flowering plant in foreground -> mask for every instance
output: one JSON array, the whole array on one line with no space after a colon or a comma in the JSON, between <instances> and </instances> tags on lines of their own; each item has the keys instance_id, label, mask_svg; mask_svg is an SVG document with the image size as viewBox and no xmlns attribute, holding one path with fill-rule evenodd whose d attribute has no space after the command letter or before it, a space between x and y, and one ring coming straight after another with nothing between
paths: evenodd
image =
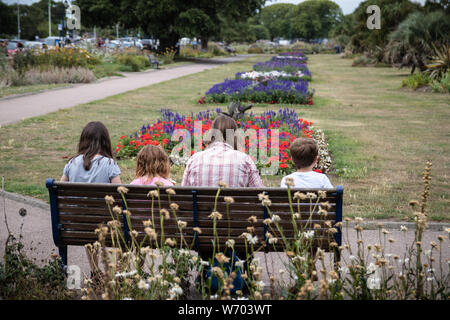
<instances>
[{"instance_id":1,"label":"flowering plant in foreground","mask_svg":"<svg viewBox=\"0 0 450 320\"><path fill-rule=\"evenodd\" d=\"M307 80L300 80L296 82L285 80L270 80L262 82L240 79L234 79L232 80L226 80L222 83L216 84L207 91L205 96L206 102L212 102L223 103L231 101L249 101L253 103L271 103L306 104L313 105L312 98L315 91L309 89Z\"/></svg>"},{"instance_id":2,"label":"flowering plant in foreground","mask_svg":"<svg viewBox=\"0 0 450 320\"><path fill-rule=\"evenodd\" d=\"M211 270L205 281L196 281L195 293L202 299L329 299L338 300L347 299L362 300L449 299L449 272L444 272L443 263L449 264L450 260L442 262L442 250L448 243L448 236L439 235L437 240L430 243L431 250L423 251L423 234L427 226L426 204L428 200L431 163L428 163L424 176L424 190L420 201L409 202L414 211L415 230L412 245L406 244L403 257L390 254L391 244L395 241L382 224L378 225L379 237L373 245L365 243L362 218L355 218L353 228L358 236L356 244L348 243L348 236L351 219L346 217L344 225L340 222L334 224L327 216L331 207L326 200L327 193L323 191L304 193L298 191L292 194L291 187L294 181L287 181L290 217L287 222L271 210L272 202L267 194L258 194L261 206L266 208L269 217L263 220L253 216L248 219L248 226L240 236L246 244L246 255L233 262L234 268L228 270L225 266L231 259L216 246L211 258L203 260L191 251L192 245L183 240L183 229L191 228L201 234L201 228L191 226L177 217L178 205L170 200L177 193L170 188L164 190L159 186L148 194L152 203L148 218L141 227L133 225L125 195L129 191L124 187L117 188L126 210L114 205L116 200L111 196L104 197L112 220L97 229L98 241L86 246L91 258L95 281L88 279L82 291L84 299L186 299L193 294L191 284L196 275L207 269ZM264 245L274 246L281 245L287 258L282 269L273 271L256 256L256 252L264 252ZM215 231L218 220L230 219L230 206L235 200L231 197L219 197L223 184L218 189L215 197L214 210L209 217ZM313 240L316 236L328 243L328 247L337 249L344 258L335 264L322 249L313 250ZM168 220L173 220L180 235L178 242L171 238L166 238L164 227ZM240 271L248 290L247 294L240 290L232 293L236 270ZM124 241L120 220L125 215L129 228L130 242ZM344 245L338 247L333 235L344 227ZM255 228L265 226L267 243L259 240L255 233ZM296 231L289 237L283 233L282 223L292 223ZM301 216L310 214L307 225L297 222ZM217 203L225 203L225 215L216 210ZM318 212L323 218L319 221L311 220L313 212ZM235 241L229 234L226 244L233 249ZM218 232L214 231L213 243L219 243ZM212 277L217 279L218 286L212 290ZM406 227L400 226L401 233L409 232ZM309 208L309 212L301 211L301 205ZM264 271L269 280L266 284L263 280ZM105 241L110 239L112 247L108 248ZM244 267L243 261L248 261L248 267ZM326 225L328 229L322 229L321 225ZM169 208L163 208L169 202Z\"/></svg>"},{"instance_id":3,"label":"flowering plant in foreground","mask_svg":"<svg viewBox=\"0 0 450 320\"><path fill-rule=\"evenodd\" d=\"M289 73L283 71L279 71L273 70L275 71L257 72L259 71L244 72L240 72L235 74L235 79L246 79L255 80L261 82L272 80L280 80L297 81L301 79L308 80L306 81L311 81L311 77L305 73L300 71Z\"/></svg>"},{"instance_id":4,"label":"flowering plant in foreground","mask_svg":"<svg viewBox=\"0 0 450 320\"><path fill-rule=\"evenodd\" d=\"M295 168L290 156L289 148L292 141L299 137L315 138L319 145L320 160L317 168L325 174L331 165L331 161L325 136L322 131L314 128L312 123L300 117L294 109L281 108L277 111L270 110L259 114L251 112L246 116L237 120L238 127L245 131L251 129L256 130L250 136L245 138L245 152L249 153L251 148L258 146L258 135L260 129L267 129L267 151L268 157L267 162L258 162L258 158L254 160L258 168L269 166L271 162L279 159L279 174L291 173ZM152 124L143 125L140 130L131 135L123 135L117 144L116 151L118 158L135 157L142 147L148 144L161 145L170 156L175 147L177 153L182 151L178 140L172 142L171 138L175 130L187 130L193 139L191 143L193 155L195 138L200 137L210 130L213 121L217 115L222 113L222 109L218 108L214 111L206 110L196 114L184 115L167 110L161 110L162 117ZM279 133L279 154L270 154L272 139L272 129L278 129ZM199 141L198 150L202 150L208 145L206 141ZM195 121L201 121L201 133L195 130Z\"/></svg>"}]
</instances>

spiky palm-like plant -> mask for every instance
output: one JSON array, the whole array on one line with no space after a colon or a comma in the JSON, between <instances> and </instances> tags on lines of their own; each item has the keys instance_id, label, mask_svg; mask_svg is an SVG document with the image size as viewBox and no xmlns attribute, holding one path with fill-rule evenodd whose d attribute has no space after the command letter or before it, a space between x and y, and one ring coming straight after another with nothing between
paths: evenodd
<instances>
[{"instance_id":1,"label":"spiky palm-like plant","mask_svg":"<svg viewBox=\"0 0 450 320\"><path fill-rule=\"evenodd\" d=\"M450 20L446 14L440 11L427 14L419 12L412 13L408 18L401 23L396 30L389 35L390 41L386 49L385 57L390 63L397 64L401 67L412 66L411 74L417 68L421 71L426 71L430 69L431 65L426 65L433 60L440 60L440 74L445 73L449 66L450 58L448 51L450 40L450 36L448 32L450 28Z\"/></svg>"}]
</instances>

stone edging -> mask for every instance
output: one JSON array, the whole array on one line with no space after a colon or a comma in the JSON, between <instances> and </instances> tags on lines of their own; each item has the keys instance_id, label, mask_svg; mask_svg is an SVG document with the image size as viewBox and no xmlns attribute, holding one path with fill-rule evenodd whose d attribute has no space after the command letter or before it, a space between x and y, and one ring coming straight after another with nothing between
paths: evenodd
<instances>
[{"instance_id":1,"label":"stone edging","mask_svg":"<svg viewBox=\"0 0 450 320\"><path fill-rule=\"evenodd\" d=\"M381 223L383 224L383 228L396 231L400 231L400 226L407 226L408 230L412 230L416 227L414 222L402 222L394 221L378 220L380 221L374 220L369 221L363 221L360 225L366 230L374 230L378 229L378 224ZM450 227L450 223L440 222L428 222L428 226L426 230L429 231L433 231L437 232L442 231L443 233L443 228L447 228ZM356 223L353 221L348 224L350 228L354 227ZM345 221L344 223L344 229L345 227Z\"/></svg>"},{"instance_id":2,"label":"stone edging","mask_svg":"<svg viewBox=\"0 0 450 320\"><path fill-rule=\"evenodd\" d=\"M5 198L11 200L35 207L42 209L47 210L50 212L50 205L43 201L31 197L25 196L18 194L5 191L0 191L0 196Z\"/></svg>"}]
</instances>

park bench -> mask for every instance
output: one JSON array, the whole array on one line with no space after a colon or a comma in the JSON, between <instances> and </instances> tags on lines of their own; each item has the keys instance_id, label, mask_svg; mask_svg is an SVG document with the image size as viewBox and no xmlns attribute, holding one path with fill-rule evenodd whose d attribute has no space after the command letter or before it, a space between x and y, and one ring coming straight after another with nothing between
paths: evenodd
<instances>
[{"instance_id":1,"label":"park bench","mask_svg":"<svg viewBox=\"0 0 450 320\"><path fill-rule=\"evenodd\" d=\"M161 64L162 63L158 60L157 60L155 55L151 54L149 54L148 57L148 59L152 67L155 65L156 65L157 70Z\"/></svg>"},{"instance_id":2,"label":"park bench","mask_svg":"<svg viewBox=\"0 0 450 320\"><path fill-rule=\"evenodd\" d=\"M97 241L97 236L94 231L101 224L106 224L111 218L104 196L111 195L115 200L115 205L124 206L121 196L117 190L118 185L57 182L53 179L47 179L46 185L49 190L53 239L59 250L63 265L67 265L67 245L82 246ZM219 236L221 249L225 247L225 241L229 239L228 232L235 241L235 252L245 252L245 241L239 237L251 225L247 219L251 216L256 216L258 220L254 225L256 234L260 240L267 244L265 235L269 228L262 221L269 217L269 213L258 198L258 194L266 192L272 202L270 209L271 213L279 215L281 219L280 223L287 238L292 238L294 233L289 204L287 189L281 188L223 188L220 193L216 209L223 215L222 219L217 221L217 232ZM213 211L217 188L201 187L172 187L177 194L171 196L170 203L178 203L177 218L187 222L187 227L183 229L184 237L188 244L193 243L193 250L200 252L212 252L213 222L208 216ZM321 224L321 229L316 230L314 245L334 254L335 261L340 259L338 249L329 247L329 227L325 223L326 219L334 223L342 221L343 186L333 189L325 189L328 195L321 201L328 201L331 207L328 212L325 220L316 208L311 217L312 224ZM134 185L125 185L129 190L125 196L131 214L130 219L134 230L138 231L140 240L144 237L144 227L142 222L151 218L152 200L146 195L157 187ZM164 222L164 236L174 238L180 243L180 234L174 218ZM302 200L301 205L301 219L297 220L299 225L305 226L310 216L310 200ZM168 209L169 203L165 188L160 188L161 207ZM155 200L154 209L155 229L160 235L159 224L158 204ZM264 251L284 251L280 240L275 247L268 245L264 246ZM224 196L232 196L235 202L229 205L229 221L227 217ZM124 216L122 223L125 240L129 239L129 227ZM338 232L334 234L334 241L340 246L342 237L341 228L337 228ZM318 189L291 189L292 194L296 191L317 193ZM201 235L193 231L193 227L200 227L202 231ZM297 201L294 201L294 211L297 212ZM312 229L312 225L308 224L308 229ZM274 236L280 237L276 232Z\"/></svg>"}]
</instances>

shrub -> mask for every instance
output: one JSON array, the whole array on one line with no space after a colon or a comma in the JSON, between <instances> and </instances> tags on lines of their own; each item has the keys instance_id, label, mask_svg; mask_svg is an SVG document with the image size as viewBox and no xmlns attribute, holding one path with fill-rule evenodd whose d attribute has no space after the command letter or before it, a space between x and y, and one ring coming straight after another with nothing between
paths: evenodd
<instances>
[{"instance_id":1,"label":"shrub","mask_svg":"<svg viewBox=\"0 0 450 320\"><path fill-rule=\"evenodd\" d=\"M208 44L208 51L210 51L211 52L213 56L225 56L229 54L218 45L215 43L211 42L209 43Z\"/></svg>"},{"instance_id":2,"label":"shrub","mask_svg":"<svg viewBox=\"0 0 450 320\"><path fill-rule=\"evenodd\" d=\"M58 47L45 50L40 50L32 49L19 52L14 55L14 69L21 73L32 67L53 66L63 68L81 67L86 68L93 69L95 65L99 64L101 61L95 55L89 54L86 50L74 47L69 47L61 48Z\"/></svg>"},{"instance_id":3,"label":"shrub","mask_svg":"<svg viewBox=\"0 0 450 320\"><path fill-rule=\"evenodd\" d=\"M445 93L450 93L450 77L449 73L445 73L447 74L441 78L443 79L433 81L430 86L434 92Z\"/></svg>"},{"instance_id":4,"label":"shrub","mask_svg":"<svg viewBox=\"0 0 450 320\"><path fill-rule=\"evenodd\" d=\"M255 48L249 48L248 51L249 54L263 54L264 52L262 48L258 47L253 47Z\"/></svg>"},{"instance_id":5,"label":"shrub","mask_svg":"<svg viewBox=\"0 0 450 320\"><path fill-rule=\"evenodd\" d=\"M243 54L248 53L249 45L243 44L232 44L231 46L235 51L238 54Z\"/></svg>"},{"instance_id":6,"label":"shrub","mask_svg":"<svg viewBox=\"0 0 450 320\"><path fill-rule=\"evenodd\" d=\"M377 64L377 60L374 58L369 57L365 55L361 56L359 56L354 59L352 66L355 67L359 67L374 66Z\"/></svg>"},{"instance_id":7,"label":"shrub","mask_svg":"<svg viewBox=\"0 0 450 320\"><path fill-rule=\"evenodd\" d=\"M5 252L2 260L0 263L0 300L17 300L38 299L42 300L53 299L67 299L74 298L73 292L68 291L66 285L66 276L61 268L60 261L56 255L52 255L52 259L43 266L39 266L27 257L23 251L24 245L21 243L22 235L20 234L18 239L7 230L9 234L5 246Z\"/></svg>"},{"instance_id":8,"label":"shrub","mask_svg":"<svg viewBox=\"0 0 450 320\"><path fill-rule=\"evenodd\" d=\"M422 73L416 73L403 80L402 85L404 87L408 87L412 89L413 90L415 90L421 87L428 86L430 83L430 79L426 74Z\"/></svg>"},{"instance_id":9,"label":"shrub","mask_svg":"<svg viewBox=\"0 0 450 320\"><path fill-rule=\"evenodd\" d=\"M122 54L120 54L115 57L115 62L123 65L130 66L133 72L137 72L150 66L150 63L146 57L141 55L137 55L126 53Z\"/></svg>"},{"instance_id":10,"label":"shrub","mask_svg":"<svg viewBox=\"0 0 450 320\"><path fill-rule=\"evenodd\" d=\"M176 52L174 49L170 48L165 48L167 49L163 52L157 55L157 58L164 64L170 64L174 62L174 59Z\"/></svg>"},{"instance_id":11,"label":"shrub","mask_svg":"<svg viewBox=\"0 0 450 320\"><path fill-rule=\"evenodd\" d=\"M11 85L18 86L40 84L76 83L89 83L95 81L96 78L92 70L80 67L64 68L54 67L50 67L45 69L33 68L27 70L21 73L14 71L10 73L10 77Z\"/></svg>"}]
</instances>

